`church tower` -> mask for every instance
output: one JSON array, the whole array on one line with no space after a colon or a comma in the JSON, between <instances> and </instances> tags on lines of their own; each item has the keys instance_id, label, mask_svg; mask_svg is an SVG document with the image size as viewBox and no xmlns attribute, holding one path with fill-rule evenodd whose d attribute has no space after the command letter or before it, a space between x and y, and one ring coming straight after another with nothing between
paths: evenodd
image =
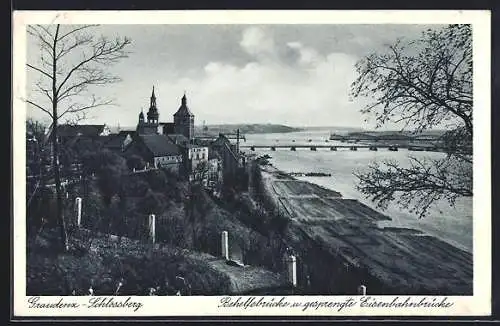
<instances>
[{"instance_id":1,"label":"church tower","mask_svg":"<svg viewBox=\"0 0 500 326\"><path fill-rule=\"evenodd\" d=\"M153 87L152 94L150 98L150 105L147 114L147 121L144 121L144 115L142 111L139 115L139 121L137 127L137 132L140 134L157 134L158 132L159 120L159 116L158 109L156 105L156 98L154 90L154 85Z\"/></svg>"},{"instance_id":2,"label":"church tower","mask_svg":"<svg viewBox=\"0 0 500 326\"><path fill-rule=\"evenodd\" d=\"M174 115L174 129L176 134L181 134L188 138L191 143L194 138L194 116L189 109L187 105L187 100L185 92L181 100L181 105L177 111Z\"/></svg>"},{"instance_id":3,"label":"church tower","mask_svg":"<svg viewBox=\"0 0 500 326\"><path fill-rule=\"evenodd\" d=\"M158 123L159 115L158 110L156 106L156 99L154 91L154 85L153 87L152 94L150 100L150 105L149 110L147 114L148 124L150 124L154 125L154 124L158 125L159 121Z\"/></svg>"}]
</instances>

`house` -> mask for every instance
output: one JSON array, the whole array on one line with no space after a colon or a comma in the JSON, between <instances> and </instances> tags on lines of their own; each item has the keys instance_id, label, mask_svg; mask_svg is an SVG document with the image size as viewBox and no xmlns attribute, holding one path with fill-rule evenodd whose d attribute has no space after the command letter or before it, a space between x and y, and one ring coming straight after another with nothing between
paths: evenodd
<instances>
[{"instance_id":1,"label":"house","mask_svg":"<svg viewBox=\"0 0 500 326\"><path fill-rule=\"evenodd\" d=\"M80 125L63 124L58 125L57 132L59 146L59 157L61 165L68 166L79 161L81 154L87 151L95 150L101 147L103 142L107 141L110 134L110 129L106 124L100 125L94 125L84 124ZM47 128L44 141L41 147L48 157L52 159L54 151L52 140L53 130L52 124L51 126Z\"/></svg>"},{"instance_id":2,"label":"house","mask_svg":"<svg viewBox=\"0 0 500 326\"><path fill-rule=\"evenodd\" d=\"M108 136L102 136L107 138L103 142L103 147L111 151L120 153L124 151L127 146L132 142L134 137L136 137L136 132L132 131L121 131L117 134L112 134Z\"/></svg>"},{"instance_id":3,"label":"house","mask_svg":"<svg viewBox=\"0 0 500 326\"><path fill-rule=\"evenodd\" d=\"M199 166L204 162L208 163L208 154L209 152L208 147L199 146L195 145L190 145L190 144L185 147L188 153L188 157L187 157L190 165L189 168L191 172L196 170L198 166Z\"/></svg>"},{"instance_id":4,"label":"house","mask_svg":"<svg viewBox=\"0 0 500 326\"><path fill-rule=\"evenodd\" d=\"M207 186L213 189L217 188L218 185L222 183L223 177L223 173L222 160L219 154L215 151L210 151L208 156L208 160L207 165L208 165L207 180Z\"/></svg>"},{"instance_id":5,"label":"house","mask_svg":"<svg viewBox=\"0 0 500 326\"><path fill-rule=\"evenodd\" d=\"M191 144L188 138L182 134L170 134L166 136L181 149L185 166L187 173L191 173L198 167L200 163L208 161L208 146L203 146Z\"/></svg>"},{"instance_id":6,"label":"house","mask_svg":"<svg viewBox=\"0 0 500 326\"><path fill-rule=\"evenodd\" d=\"M129 144L125 150L125 155L127 156L135 154L141 156L149 167L160 168L164 168L174 172L178 173L181 168L183 160L182 159L182 154L178 146L173 143L167 136L158 134L147 134L145 135L139 135Z\"/></svg>"},{"instance_id":7,"label":"house","mask_svg":"<svg viewBox=\"0 0 500 326\"><path fill-rule=\"evenodd\" d=\"M237 183L241 176L244 175L245 171L246 162L245 157L239 150L237 144L232 144L227 137L223 134L219 134L219 137L213 141L209 149L211 151L218 153L222 167L222 172L223 182L226 184L233 184Z\"/></svg>"},{"instance_id":8,"label":"house","mask_svg":"<svg viewBox=\"0 0 500 326\"><path fill-rule=\"evenodd\" d=\"M95 140L102 136L108 136L111 132L109 128L106 124L100 125L91 125L87 124L83 125L78 125L62 124L58 126L57 132L58 136L61 143L65 143L70 140L78 137L81 138L91 139ZM50 129L48 135L49 137L52 133L52 129Z\"/></svg>"}]
</instances>

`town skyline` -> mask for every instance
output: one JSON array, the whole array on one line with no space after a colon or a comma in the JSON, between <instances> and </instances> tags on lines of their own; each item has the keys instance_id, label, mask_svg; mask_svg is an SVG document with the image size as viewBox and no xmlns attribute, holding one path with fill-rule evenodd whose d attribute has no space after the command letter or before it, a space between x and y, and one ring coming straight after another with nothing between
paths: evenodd
<instances>
[{"instance_id":1,"label":"town skyline","mask_svg":"<svg viewBox=\"0 0 500 326\"><path fill-rule=\"evenodd\" d=\"M257 124L270 123L298 127L372 127L373 123L366 123L359 110L365 104L358 101L350 101L348 96L350 84L355 75L354 65L359 58L373 51L383 49L384 44L389 43L400 37L413 38L431 25L195 25L103 25L98 29L104 36L126 36L132 39L129 57L109 69L122 79L121 83L94 88L95 95L115 99L114 106L92 110L82 123L104 123L108 125L131 126L136 125L139 112L147 110L149 98L153 85L157 95L160 120L169 120L178 107L185 91L188 101L188 105L196 116L195 125L252 123ZM27 106L27 117L43 121L45 117L38 110ZM36 60L36 43L28 43L27 60ZM33 75L28 72L27 85L32 84Z\"/></svg>"}]
</instances>

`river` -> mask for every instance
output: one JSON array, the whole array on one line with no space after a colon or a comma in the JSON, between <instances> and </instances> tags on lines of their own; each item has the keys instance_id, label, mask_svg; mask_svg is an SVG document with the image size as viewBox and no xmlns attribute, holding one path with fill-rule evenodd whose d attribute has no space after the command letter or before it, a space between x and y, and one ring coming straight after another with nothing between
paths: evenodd
<instances>
[{"instance_id":1,"label":"river","mask_svg":"<svg viewBox=\"0 0 500 326\"><path fill-rule=\"evenodd\" d=\"M268 154L272 157L271 162L275 167L286 172L316 172L329 173L332 177L299 177L298 179L305 180L333 190L340 191L345 198L354 198L392 218L390 225L396 227L404 227L418 229L426 233L437 237L468 252L472 252L472 198L458 198L453 208L445 201L441 201L431 208L427 216L420 218L415 214L401 208L392 202L386 210L381 210L356 189L357 178L352 173L367 167L370 162L385 159L393 159L404 165L408 162L408 155L438 157L443 156L443 153L431 152L409 152L404 149L393 152L386 149L379 149L379 151L370 151L364 148L354 152L347 149L331 151L327 148L312 151L307 148L292 151L288 148L277 148L275 152L268 149L257 149L256 154ZM287 144L304 145L329 145L342 144L334 141L325 142L329 136L330 130L315 130L289 133L246 134L246 141L241 145L273 145Z\"/></svg>"}]
</instances>

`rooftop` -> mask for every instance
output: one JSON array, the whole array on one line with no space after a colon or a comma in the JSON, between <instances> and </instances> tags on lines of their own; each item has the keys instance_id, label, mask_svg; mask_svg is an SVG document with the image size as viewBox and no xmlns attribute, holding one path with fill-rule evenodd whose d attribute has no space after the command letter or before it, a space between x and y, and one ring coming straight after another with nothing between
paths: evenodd
<instances>
[{"instance_id":1,"label":"rooftop","mask_svg":"<svg viewBox=\"0 0 500 326\"><path fill-rule=\"evenodd\" d=\"M178 110L174 115L175 116L194 116L194 115L189 109L187 105L187 101L185 93L181 101L181 105Z\"/></svg>"},{"instance_id":2,"label":"rooftop","mask_svg":"<svg viewBox=\"0 0 500 326\"><path fill-rule=\"evenodd\" d=\"M105 129L106 125L73 125L63 124L58 126L58 135L64 137L68 137L81 135L88 136L99 136Z\"/></svg>"},{"instance_id":3,"label":"rooftop","mask_svg":"<svg viewBox=\"0 0 500 326\"><path fill-rule=\"evenodd\" d=\"M168 137L164 135L153 134L151 135L140 135L140 138L148 149L152 152L154 156L180 155L179 147L173 143Z\"/></svg>"}]
</instances>

